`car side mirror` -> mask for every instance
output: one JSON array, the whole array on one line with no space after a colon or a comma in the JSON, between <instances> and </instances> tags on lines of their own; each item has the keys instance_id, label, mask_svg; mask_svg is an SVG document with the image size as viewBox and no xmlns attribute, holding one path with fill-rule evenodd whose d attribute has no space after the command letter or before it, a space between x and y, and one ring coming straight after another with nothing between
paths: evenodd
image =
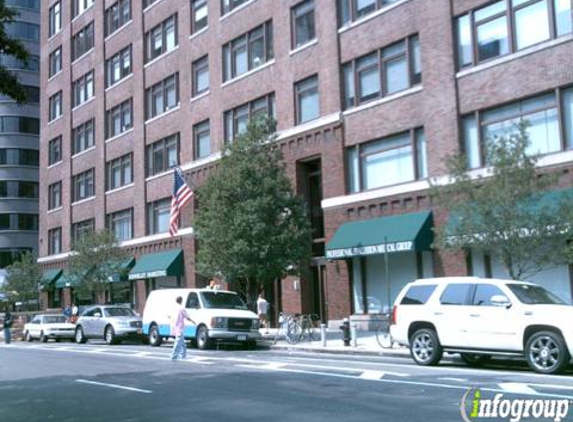
<instances>
[{"instance_id":1,"label":"car side mirror","mask_svg":"<svg viewBox=\"0 0 573 422\"><path fill-rule=\"evenodd\" d=\"M491 302L493 306L500 307L504 307L508 309L512 306L511 302L506 296L502 295L495 295L491 297Z\"/></svg>"}]
</instances>

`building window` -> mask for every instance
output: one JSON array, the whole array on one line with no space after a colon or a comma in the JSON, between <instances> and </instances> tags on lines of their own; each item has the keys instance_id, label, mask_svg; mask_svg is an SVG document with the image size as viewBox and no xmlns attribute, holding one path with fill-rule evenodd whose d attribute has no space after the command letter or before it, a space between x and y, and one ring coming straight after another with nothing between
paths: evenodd
<instances>
[{"instance_id":1,"label":"building window","mask_svg":"<svg viewBox=\"0 0 573 422\"><path fill-rule=\"evenodd\" d=\"M72 134L72 154L77 154L90 148L95 145L95 139L94 118L79 125L73 129Z\"/></svg>"},{"instance_id":2,"label":"building window","mask_svg":"<svg viewBox=\"0 0 573 422\"><path fill-rule=\"evenodd\" d=\"M208 56L205 56L192 63L193 90L193 96L196 96L209 90L209 67Z\"/></svg>"},{"instance_id":3,"label":"building window","mask_svg":"<svg viewBox=\"0 0 573 422\"><path fill-rule=\"evenodd\" d=\"M571 131L571 125L573 121L573 89L562 90L560 97L554 92L537 96L517 102L462 117L462 131L464 143L464 148L470 169L488 166L485 154L487 140L495 142L496 139L516 133L519 122L527 122L526 130L529 136L528 153L534 155L546 154L572 148L573 142ZM560 127L564 127L565 140L562 139ZM561 107L558 106L558 100L561 96L562 103Z\"/></svg>"},{"instance_id":4,"label":"building window","mask_svg":"<svg viewBox=\"0 0 573 422\"><path fill-rule=\"evenodd\" d=\"M339 26L343 26L367 16L394 3L395 3L401 0L338 0L338 6Z\"/></svg>"},{"instance_id":5,"label":"building window","mask_svg":"<svg viewBox=\"0 0 573 422\"><path fill-rule=\"evenodd\" d=\"M111 86L118 82L132 73L132 48L131 45L125 48L105 61L106 77L106 87Z\"/></svg>"},{"instance_id":6,"label":"building window","mask_svg":"<svg viewBox=\"0 0 573 422\"><path fill-rule=\"evenodd\" d=\"M132 112L132 100L131 98L114 107L106 112L106 140L127 131L133 127Z\"/></svg>"},{"instance_id":7,"label":"building window","mask_svg":"<svg viewBox=\"0 0 573 422\"><path fill-rule=\"evenodd\" d=\"M75 202L89 198L95 196L94 183L94 169L90 169L86 171L77 175L73 176L73 196L72 201Z\"/></svg>"},{"instance_id":8,"label":"building window","mask_svg":"<svg viewBox=\"0 0 573 422\"><path fill-rule=\"evenodd\" d=\"M143 7L146 8L148 7L157 1L159 0L143 0Z\"/></svg>"},{"instance_id":9,"label":"building window","mask_svg":"<svg viewBox=\"0 0 573 422\"><path fill-rule=\"evenodd\" d=\"M26 103L39 103L40 99L40 88L38 87L27 85L20 85L25 93L26 97ZM13 98L5 94L0 93L0 101L14 102Z\"/></svg>"},{"instance_id":10,"label":"building window","mask_svg":"<svg viewBox=\"0 0 573 422\"><path fill-rule=\"evenodd\" d=\"M299 124L318 118L320 114L318 80L318 76L314 75L295 84L296 110L296 123Z\"/></svg>"},{"instance_id":11,"label":"building window","mask_svg":"<svg viewBox=\"0 0 573 422\"><path fill-rule=\"evenodd\" d=\"M195 159L200 159L206 157L210 155L210 124L209 120L207 120L198 124L193 127L194 147L194 155Z\"/></svg>"},{"instance_id":12,"label":"building window","mask_svg":"<svg viewBox=\"0 0 573 422\"><path fill-rule=\"evenodd\" d=\"M163 233L169 230L171 198L167 198L147 204L147 234L149 235Z\"/></svg>"},{"instance_id":13,"label":"building window","mask_svg":"<svg viewBox=\"0 0 573 422\"><path fill-rule=\"evenodd\" d=\"M38 55L29 55L27 64L13 56L8 55L0 52L0 65L4 66L6 69L13 70L23 70L36 73L39 72L39 65L40 59ZM61 60L60 62L60 70L61 68Z\"/></svg>"},{"instance_id":14,"label":"building window","mask_svg":"<svg viewBox=\"0 0 573 422\"><path fill-rule=\"evenodd\" d=\"M72 224L72 246L79 241L85 236L93 233L95 224L94 219L89 219Z\"/></svg>"},{"instance_id":15,"label":"building window","mask_svg":"<svg viewBox=\"0 0 573 422\"><path fill-rule=\"evenodd\" d=\"M147 166L146 176L151 176L168 171L171 168L179 164L179 134L175 134L155 142L153 144L146 146Z\"/></svg>"},{"instance_id":16,"label":"building window","mask_svg":"<svg viewBox=\"0 0 573 422\"><path fill-rule=\"evenodd\" d=\"M84 75L73 82L73 106L76 107L86 102L94 96L94 71L92 70Z\"/></svg>"},{"instance_id":17,"label":"building window","mask_svg":"<svg viewBox=\"0 0 573 422\"><path fill-rule=\"evenodd\" d=\"M276 109L275 102L275 97L274 92L265 96L233 109L225 112L224 115L225 137L226 142L232 142L233 139L245 131L250 120L251 119L260 115L266 115L274 118Z\"/></svg>"},{"instance_id":18,"label":"building window","mask_svg":"<svg viewBox=\"0 0 573 422\"><path fill-rule=\"evenodd\" d=\"M72 37L72 60L75 60L85 54L89 51L94 47L94 25L92 21Z\"/></svg>"},{"instance_id":19,"label":"building window","mask_svg":"<svg viewBox=\"0 0 573 422\"><path fill-rule=\"evenodd\" d=\"M231 41L223 46L223 78L225 82L260 66L269 61L273 58L273 37L272 22L268 21L247 33Z\"/></svg>"},{"instance_id":20,"label":"building window","mask_svg":"<svg viewBox=\"0 0 573 422\"><path fill-rule=\"evenodd\" d=\"M221 14L222 16L226 14L240 6L245 3L249 1L250 0L221 0Z\"/></svg>"},{"instance_id":21,"label":"building window","mask_svg":"<svg viewBox=\"0 0 573 422\"><path fill-rule=\"evenodd\" d=\"M416 129L396 135L365 143L347 149L348 169L348 184L351 193L353 193L403 183L425 178L428 176L426 154L427 150L426 141L423 129Z\"/></svg>"},{"instance_id":22,"label":"building window","mask_svg":"<svg viewBox=\"0 0 573 422\"><path fill-rule=\"evenodd\" d=\"M40 0L6 0L5 2L7 6L23 8L38 11L40 10Z\"/></svg>"},{"instance_id":23,"label":"building window","mask_svg":"<svg viewBox=\"0 0 573 422\"><path fill-rule=\"evenodd\" d=\"M292 8L292 23L293 43L292 48L297 48L306 44L316 38L315 29L315 13L314 0L306 0Z\"/></svg>"},{"instance_id":24,"label":"building window","mask_svg":"<svg viewBox=\"0 0 573 422\"><path fill-rule=\"evenodd\" d=\"M179 74L175 73L162 81L154 85L146 90L146 118L149 119L157 116L177 106L179 102L179 94L178 90Z\"/></svg>"},{"instance_id":25,"label":"building window","mask_svg":"<svg viewBox=\"0 0 573 422\"><path fill-rule=\"evenodd\" d=\"M177 17L177 13L156 26L145 34L146 44L146 61L150 61L163 54L175 48L178 44Z\"/></svg>"},{"instance_id":26,"label":"building window","mask_svg":"<svg viewBox=\"0 0 573 422\"><path fill-rule=\"evenodd\" d=\"M75 17L81 14L89 8L94 5L94 0L73 0L73 17Z\"/></svg>"},{"instance_id":27,"label":"building window","mask_svg":"<svg viewBox=\"0 0 573 422\"><path fill-rule=\"evenodd\" d=\"M111 190L131 184L133 180L132 154L130 153L107 162L107 190Z\"/></svg>"},{"instance_id":28,"label":"building window","mask_svg":"<svg viewBox=\"0 0 573 422\"><path fill-rule=\"evenodd\" d=\"M62 116L62 90L53 95L49 99L49 121L52 121Z\"/></svg>"},{"instance_id":29,"label":"building window","mask_svg":"<svg viewBox=\"0 0 573 422\"><path fill-rule=\"evenodd\" d=\"M53 229L48 230L48 254L51 255L60 254L62 251L62 231L61 226Z\"/></svg>"},{"instance_id":30,"label":"building window","mask_svg":"<svg viewBox=\"0 0 573 422\"><path fill-rule=\"evenodd\" d=\"M60 46L49 55L49 77L53 76L62 70L62 51L61 46Z\"/></svg>"},{"instance_id":31,"label":"building window","mask_svg":"<svg viewBox=\"0 0 573 422\"><path fill-rule=\"evenodd\" d=\"M49 145L48 164L52 165L58 162L62 161L62 138L63 137L59 136L49 141Z\"/></svg>"},{"instance_id":32,"label":"building window","mask_svg":"<svg viewBox=\"0 0 573 422\"><path fill-rule=\"evenodd\" d=\"M105 36L109 36L127 23L131 20L131 0L119 0L105 10Z\"/></svg>"},{"instance_id":33,"label":"building window","mask_svg":"<svg viewBox=\"0 0 573 422\"><path fill-rule=\"evenodd\" d=\"M53 5L49 10L49 35L50 37L54 35L59 32L62 28L61 4L61 2L59 1Z\"/></svg>"},{"instance_id":34,"label":"building window","mask_svg":"<svg viewBox=\"0 0 573 422\"><path fill-rule=\"evenodd\" d=\"M458 62L459 68L475 65L488 60L515 52L547 40L556 38L572 32L573 17L571 11L571 2L567 0L547 0L535 1L513 0L509 2L502 0L470 12L457 18L456 22Z\"/></svg>"},{"instance_id":35,"label":"building window","mask_svg":"<svg viewBox=\"0 0 573 422\"><path fill-rule=\"evenodd\" d=\"M128 209L112 213L107 215L107 226L110 231L114 233L117 241L125 241L133 238L133 208Z\"/></svg>"},{"instance_id":36,"label":"building window","mask_svg":"<svg viewBox=\"0 0 573 422\"><path fill-rule=\"evenodd\" d=\"M62 182L56 182L56 183L49 185L48 192L49 193L48 200L48 210L52 210L58 208L62 206Z\"/></svg>"},{"instance_id":37,"label":"building window","mask_svg":"<svg viewBox=\"0 0 573 422\"><path fill-rule=\"evenodd\" d=\"M208 26L208 0L191 0L191 35L199 31Z\"/></svg>"},{"instance_id":38,"label":"building window","mask_svg":"<svg viewBox=\"0 0 573 422\"><path fill-rule=\"evenodd\" d=\"M421 82L420 44L417 35L396 43L382 49L361 57L343 65L344 89L344 97L346 109L401 91Z\"/></svg>"},{"instance_id":39,"label":"building window","mask_svg":"<svg viewBox=\"0 0 573 422\"><path fill-rule=\"evenodd\" d=\"M35 118L20 116L0 116L0 133L23 133L28 134L39 135L40 125L39 119Z\"/></svg>"},{"instance_id":40,"label":"building window","mask_svg":"<svg viewBox=\"0 0 573 422\"><path fill-rule=\"evenodd\" d=\"M5 23L5 30L7 34L13 37L21 40L30 41L38 43L40 40L40 26L36 24L25 22L19 21L14 22Z\"/></svg>"},{"instance_id":41,"label":"building window","mask_svg":"<svg viewBox=\"0 0 573 422\"><path fill-rule=\"evenodd\" d=\"M30 166L39 167L39 154L38 150L28 149L6 148L2 148L0 151L0 165L9 165Z\"/></svg>"},{"instance_id":42,"label":"building window","mask_svg":"<svg viewBox=\"0 0 573 422\"><path fill-rule=\"evenodd\" d=\"M11 181L2 180L0 183L0 197L5 198L16 198L39 199L39 186L38 182L30 182L10 180Z\"/></svg>"}]
</instances>

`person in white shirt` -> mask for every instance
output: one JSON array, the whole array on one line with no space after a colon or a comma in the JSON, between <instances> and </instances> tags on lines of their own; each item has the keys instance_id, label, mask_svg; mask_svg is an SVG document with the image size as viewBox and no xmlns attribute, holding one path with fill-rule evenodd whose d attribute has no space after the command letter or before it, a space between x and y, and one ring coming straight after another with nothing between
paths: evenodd
<instances>
[{"instance_id":1,"label":"person in white shirt","mask_svg":"<svg viewBox=\"0 0 573 422\"><path fill-rule=\"evenodd\" d=\"M269 304L267 300L264 297L262 293L260 293L257 302L257 311L259 318L261 327L265 327L266 333L270 332L267 330L269 329L267 321L267 316Z\"/></svg>"}]
</instances>

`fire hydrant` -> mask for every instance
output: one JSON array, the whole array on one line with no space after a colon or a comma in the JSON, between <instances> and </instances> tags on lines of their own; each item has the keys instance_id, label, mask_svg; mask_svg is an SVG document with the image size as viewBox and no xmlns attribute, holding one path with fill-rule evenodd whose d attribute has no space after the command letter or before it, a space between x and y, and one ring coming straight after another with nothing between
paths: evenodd
<instances>
[{"instance_id":1,"label":"fire hydrant","mask_svg":"<svg viewBox=\"0 0 573 422\"><path fill-rule=\"evenodd\" d=\"M344 318L342 323L340 326L341 331L342 329L342 334L344 345L345 346L350 346L351 337L350 328L350 323L348 318Z\"/></svg>"}]
</instances>

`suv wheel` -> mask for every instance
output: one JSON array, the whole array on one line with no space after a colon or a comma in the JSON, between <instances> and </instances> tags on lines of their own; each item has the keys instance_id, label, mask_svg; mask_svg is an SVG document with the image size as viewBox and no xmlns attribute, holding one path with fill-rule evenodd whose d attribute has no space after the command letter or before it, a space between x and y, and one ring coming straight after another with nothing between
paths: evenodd
<instances>
[{"instance_id":1,"label":"suv wheel","mask_svg":"<svg viewBox=\"0 0 573 422\"><path fill-rule=\"evenodd\" d=\"M433 366L438 364L442 357L443 351L436 333L433 329L423 328L414 332L410 339L410 352L413 359L418 365L429 366Z\"/></svg>"},{"instance_id":2,"label":"suv wheel","mask_svg":"<svg viewBox=\"0 0 573 422\"><path fill-rule=\"evenodd\" d=\"M104 338L105 340L108 345L112 345L116 343L116 338L114 330L112 326L107 326L104 333Z\"/></svg>"},{"instance_id":3,"label":"suv wheel","mask_svg":"<svg viewBox=\"0 0 573 422\"><path fill-rule=\"evenodd\" d=\"M491 358L491 355L472 353L461 353L460 356L461 360L466 364L470 366L478 367L483 365L487 363Z\"/></svg>"},{"instance_id":4,"label":"suv wheel","mask_svg":"<svg viewBox=\"0 0 573 422\"><path fill-rule=\"evenodd\" d=\"M154 347L156 347L160 346L162 342L162 338L159 332L157 325L152 325L150 329L148 337L149 337L149 344Z\"/></svg>"},{"instance_id":5,"label":"suv wheel","mask_svg":"<svg viewBox=\"0 0 573 422\"><path fill-rule=\"evenodd\" d=\"M569 354L562 336L553 332L547 331L541 331L532 335L527 341L525 349L525 356L530 367L537 372L547 374L554 374L562 372L568 364L569 360Z\"/></svg>"}]
</instances>

